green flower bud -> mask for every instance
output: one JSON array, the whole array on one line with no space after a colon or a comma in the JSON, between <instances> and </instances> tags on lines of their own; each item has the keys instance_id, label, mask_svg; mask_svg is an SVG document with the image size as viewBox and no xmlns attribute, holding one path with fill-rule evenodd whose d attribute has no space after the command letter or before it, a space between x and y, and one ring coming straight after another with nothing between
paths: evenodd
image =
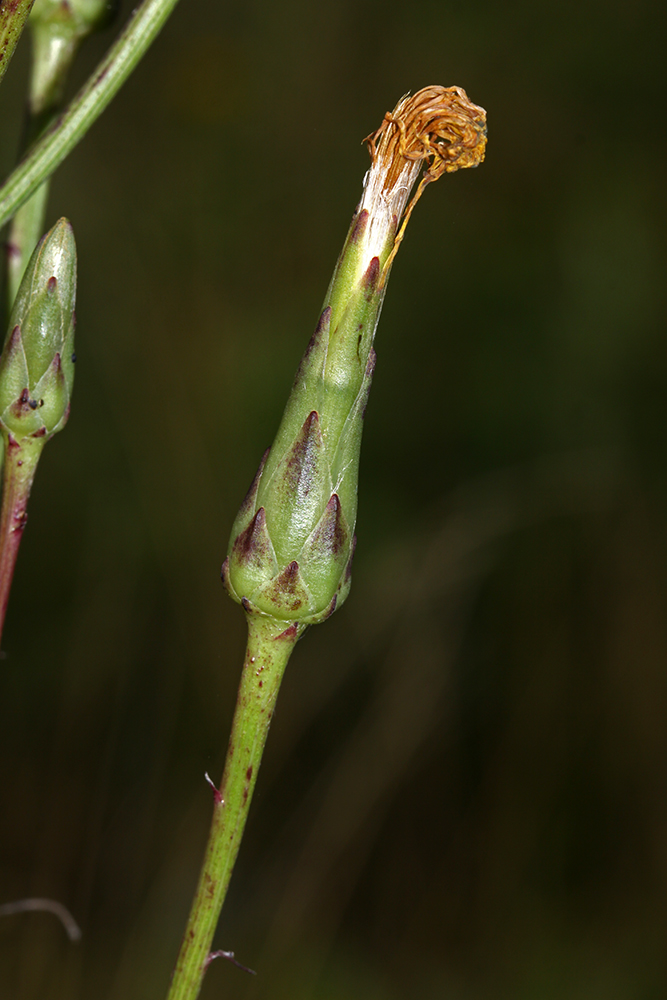
<instances>
[{"instance_id":1,"label":"green flower bud","mask_svg":"<svg viewBox=\"0 0 667 1000\"><path fill-rule=\"evenodd\" d=\"M486 141L485 112L471 103L460 88L427 87L412 97L403 98L375 134L367 139L373 163L365 178L363 194L332 279L317 328L301 362L275 442L267 452L233 526L230 543L222 574L227 591L251 614L259 614L304 626L324 620L343 602L349 590L356 517L358 469L363 419L375 362L373 341L390 269L412 208L428 183L445 173L481 162ZM429 163L413 200L406 210L408 199L424 160Z\"/></svg>"},{"instance_id":2,"label":"green flower bud","mask_svg":"<svg viewBox=\"0 0 667 1000\"><path fill-rule=\"evenodd\" d=\"M9 329L0 360L0 428L18 441L28 437L47 439L63 427L68 418L74 373L74 309L76 290L76 250L72 227L66 219L61 219L40 242L33 253L18 291L10 319Z\"/></svg>"}]
</instances>

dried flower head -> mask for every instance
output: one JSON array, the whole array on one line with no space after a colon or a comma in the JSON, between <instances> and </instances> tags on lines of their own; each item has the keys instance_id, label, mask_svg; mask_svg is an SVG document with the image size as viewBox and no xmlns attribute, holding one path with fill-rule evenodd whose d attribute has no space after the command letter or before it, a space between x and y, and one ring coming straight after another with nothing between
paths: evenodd
<instances>
[{"instance_id":1,"label":"dried flower head","mask_svg":"<svg viewBox=\"0 0 667 1000\"><path fill-rule=\"evenodd\" d=\"M410 213L425 184L445 173L482 161L485 143L485 112L469 102L461 88L430 87L402 100L368 141L372 163L364 181L364 189L326 295L320 319L300 364L276 438L267 453L234 524L223 572L224 585L249 615L283 622L284 634L324 620L344 601L349 590L355 539L359 458L364 415L375 364L374 337L384 297L387 276ZM411 205L405 206L424 163L427 167Z\"/></svg>"},{"instance_id":2,"label":"dried flower head","mask_svg":"<svg viewBox=\"0 0 667 1000\"><path fill-rule=\"evenodd\" d=\"M435 180L444 172L452 172L463 167L476 166L483 160L486 143L486 111L470 102L463 88L455 87L428 86L412 96L407 95L401 99L393 112L387 113L379 129L364 140L368 144L373 162L384 159L387 163L386 184L387 190L395 183L403 167L401 159L418 163L431 159L426 175L429 180Z\"/></svg>"},{"instance_id":3,"label":"dried flower head","mask_svg":"<svg viewBox=\"0 0 667 1000\"><path fill-rule=\"evenodd\" d=\"M372 159L372 165L366 176L363 195L358 211L367 210L370 216L369 249L371 257L383 245L392 226L396 229L402 218L402 224L394 243L393 249L383 268L385 279L402 238L410 215L425 186L442 175L462 168L476 166L483 161L486 144L486 111L471 102L461 87L430 86L400 100L393 112L387 113L379 129L365 139ZM406 211L405 206L423 163L427 165L416 193Z\"/></svg>"}]
</instances>

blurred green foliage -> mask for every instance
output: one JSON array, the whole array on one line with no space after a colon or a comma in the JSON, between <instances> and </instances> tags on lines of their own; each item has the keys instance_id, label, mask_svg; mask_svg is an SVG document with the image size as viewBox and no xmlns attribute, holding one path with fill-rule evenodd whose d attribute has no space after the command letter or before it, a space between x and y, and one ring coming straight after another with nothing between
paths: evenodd
<instances>
[{"instance_id":1,"label":"blurred green foliage","mask_svg":"<svg viewBox=\"0 0 667 1000\"><path fill-rule=\"evenodd\" d=\"M351 598L337 616L301 641L286 675L240 859L215 943L259 971L251 978L222 960L211 966L202 996L258 1000L444 1000L657 999L667 992L667 768L665 195L664 58L653 5L645 0L556 4L301 2L183 0L152 51L54 180L47 225L65 213L73 222L80 256L76 388L69 426L42 459L9 609L0 670L1 900L46 894L66 903L83 926L84 940L74 947L49 914L14 916L0 922L0 997L15 1000L158 1000L164 995L195 881L211 809L203 772L221 772L242 654L245 622L217 581L231 522L282 411L294 371L312 329L361 187L368 156L360 143L404 92L432 83L461 85L489 115L489 152L482 168L447 177L425 194L397 260L376 344L379 358L362 452L358 543ZM19 133L28 59L24 41L1 88L2 172L10 170ZM89 44L75 70L73 87L91 71L110 39L104 34Z\"/></svg>"}]
</instances>

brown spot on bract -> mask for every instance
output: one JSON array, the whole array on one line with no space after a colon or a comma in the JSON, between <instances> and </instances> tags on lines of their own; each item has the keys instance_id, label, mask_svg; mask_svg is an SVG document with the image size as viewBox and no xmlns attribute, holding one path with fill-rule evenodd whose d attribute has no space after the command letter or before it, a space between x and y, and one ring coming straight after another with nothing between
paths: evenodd
<instances>
[{"instance_id":1,"label":"brown spot on bract","mask_svg":"<svg viewBox=\"0 0 667 1000\"><path fill-rule=\"evenodd\" d=\"M376 255L371 260L364 276L363 281L366 296L369 300L374 294L378 286L380 275L380 266L379 259Z\"/></svg>"},{"instance_id":2,"label":"brown spot on bract","mask_svg":"<svg viewBox=\"0 0 667 1000\"><path fill-rule=\"evenodd\" d=\"M298 386L306 377L307 370L313 353L319 347L323 337L328 337L332 309L328 305L321 314L318 323L301 360L294 379L294 387Z\"/></svg>"},{"instance_id":3,"label":"brown spot on bract","mask_svg":"<svg viewBox=\"0 0 667 1000\"><path fill-rule=\"evenodd\" d=\"M321 435L319 423L319 414L314 410L309 413L287 457L284 478L288 489L290 493L301 498L307 496L310 490L316 473L318 456L321 449Z\"/></svg>"},{"instance_id":4,"label":"brown spot on bract","mask_svg":"<svg viewBox=\"0 0 667 1000\"><path fill-rule=\"evenodd\" d=\"M307 603L309 596L302 582L298 562L293 561L255 598L261 605L268 600L275 608L276 616L285 616L286 611L291 615Z\"/></svg>"},{"instance_id":5,"label":"brown spot on bract","mask_svg":"<svg viewBox=\"0 0 667 1000\"><path fill-rule=\"evenodd\" d=\"M349 237L350 243L354 244L359 240L366 228L368 223L369 213L367 209L362 209L358 214L355 220Z\"/></svg>"},{"instance_id":6,"label":"brown spot on bract","mask_svg":"<svg viewBox=\"0 0 667 1000\"><path fill-rule=\"evenodd\" d=\"M348 536L343 519L339 495L333 493L318 526L313 536L311 548L317 551L318 555L323 558L331 557L335 559L344 551L348 542Z\"/></svg>"},{"instance_id":7,"label":"brown spot on bract","mask_svg":"<svg viewBox=\"0 0 667 1000\"><path fill-rule=\"evenodd\" d=\"M371 347L365 372L365 379L364 396L362 400L361 411L361 418L364 420L368 401L372 379L374 372L377 359L377 355L375 349Z\"/></svg>"},{"instance_id":8,"label":"brown spot on bract","mask_svg":"<svg viewBox=\"0 0 667 1000\"><path fill-rule=\"evenodd\" d=\"M233 554L235 558L248 566L261 566L272 558L271 545L266 526L266 517L264 508L261 506L248 526L236 539L233 546Z\"/></svg>"},{"instance_id":9,"label":"brown spot on bract","mask_svg":"<svg viewBox=\"0 0 667 1000\"><path fill-rule=\"evenodd\" d=\"M320 337L329 327L332 310L330 306L326 306L323 310L318 321L317 325L310 343L312 344L315 339Z\"/></svg>"}]
</instances>

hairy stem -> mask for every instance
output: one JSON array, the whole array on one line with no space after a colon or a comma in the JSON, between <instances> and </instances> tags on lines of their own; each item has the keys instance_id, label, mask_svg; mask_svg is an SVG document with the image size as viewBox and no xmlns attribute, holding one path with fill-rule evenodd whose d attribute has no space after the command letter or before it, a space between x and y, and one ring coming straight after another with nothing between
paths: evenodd
<instances>
[{"instance_id":1,"label":"hairy stem","mask_svg":"<svg viewBox=\"0 0 667 1000\"><path fill-rule=\"evenodd\" d=\"M214 791L213 817L198 885L173 976L167 1000L194 1000L199 994L206 969L211 957L211 944L241 842L260 763L284 670L301 631L296 624L285 628L286 623L258 615L248 615L248 641L221 786Z\"/></svg>"}]
</instances>

